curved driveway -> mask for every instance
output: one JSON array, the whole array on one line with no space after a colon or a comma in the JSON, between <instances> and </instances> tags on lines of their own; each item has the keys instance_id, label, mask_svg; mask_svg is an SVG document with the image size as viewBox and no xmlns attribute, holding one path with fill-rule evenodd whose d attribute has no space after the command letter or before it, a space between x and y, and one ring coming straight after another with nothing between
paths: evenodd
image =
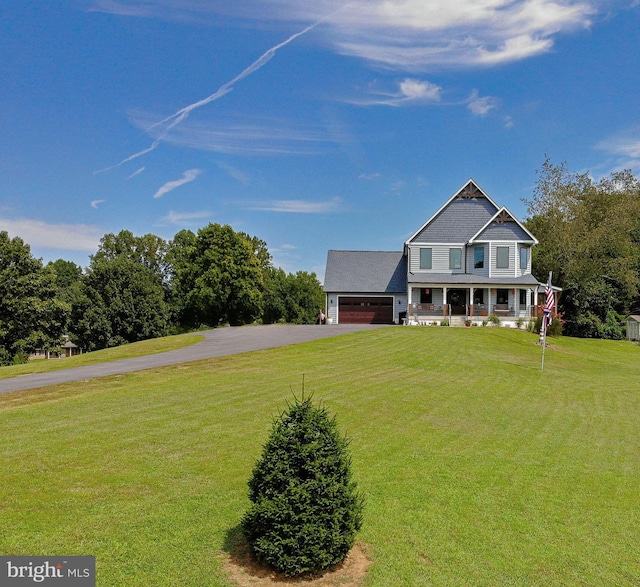
<instances>
[{"instance_id":1,"label":"curved driveway","mask_svg":"<svg viewBox=\"0 0 640 587\"><path fill-rule=\"evenodd\" d=\"M381 327L377 325L284 325L232 327L203 331L204 341L178 350L87 366L65 369L48 373L33 374L0 380L0 393L36 388L159 367L217 357L296 344L352 332Z\"/></svg>"}]
</instances>

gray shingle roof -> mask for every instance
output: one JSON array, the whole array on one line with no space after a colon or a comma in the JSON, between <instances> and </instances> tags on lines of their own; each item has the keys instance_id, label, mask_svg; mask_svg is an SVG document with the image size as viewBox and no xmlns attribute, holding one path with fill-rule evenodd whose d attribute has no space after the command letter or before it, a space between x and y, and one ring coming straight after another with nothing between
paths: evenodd
<instances>
[{"instance_id":1,"label":"gray shingle roof","mask_svg":"<svg viewBox=\"0 0 640 587\"><path fill-rule=\"evenodd\" d=\"M406 258L401 251L396 252L380 251L360 251L328 250L324 287L325 292L382 293L395 293L406 292L407 267Z\"/></svg>"},{"instance_id":2,"label":"gray shingle roof","mask_svg":"<svg viewBox=\"0 0 640 587\"><path fill-rule=\"evenodd\" d=\"M517 222L499 223L493 222L473 240L478 241L486 240L501 241L528 241L532 242L531 238L521 226Z\"/></svg>"},{"instance_id":3,"label":"gray shingle roof","mask_svg":"<svg viewBox=\"0 0 640 587\"><path fill-rule=\"evenodd\" d=\"M441 243L466 243L495 215L498 209L489 199L483 197L475 198L466 198L456 197L433 218L428 223L410 242Z\"/></svg>"}]
</instances>

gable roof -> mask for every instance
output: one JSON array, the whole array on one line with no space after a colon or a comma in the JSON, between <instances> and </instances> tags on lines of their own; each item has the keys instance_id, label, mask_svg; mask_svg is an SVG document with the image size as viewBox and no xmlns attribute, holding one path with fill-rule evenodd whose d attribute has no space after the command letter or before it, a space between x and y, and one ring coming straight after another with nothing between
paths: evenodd
<instances>
[{"instance_id":1,"label":"gable roof","mask_svg":"<svg viewBox=\"0 0 640 587\"><path fill-rule=\"evenodd\" d=\"M406 258L401 251L396 252L380 251L359 251L329 250L327 260L324 284L324 292L382 293L395 293L406 292L407 266Z\"/></svg>"},{"instance_id":2,"label":"gable roof","mask_svg":"<svg viewBox=\"0 0 640 587\"><path fill-rule=\"evenodd\" d=\"M506 207L502 207L477 233L470 238L468 242L492 240L496 241L503 240L511 241L515 240L520 241L527 241L533 244L538 244L538 240L528 231L525 226L521 223L510 213Z\"/></svg>"},{"instance_id":3,"label":"gable roof","mask_svg":"<svg viewBox=\"0 0 640 587\"><path fill-rule=\"evenodd\" d=\"M406 241L405 245L415 242L440 242L467 243L483 227L493 218L500 208L477 184L473 179L469 179L426 223Z\"/></svg>"}]
</instances>

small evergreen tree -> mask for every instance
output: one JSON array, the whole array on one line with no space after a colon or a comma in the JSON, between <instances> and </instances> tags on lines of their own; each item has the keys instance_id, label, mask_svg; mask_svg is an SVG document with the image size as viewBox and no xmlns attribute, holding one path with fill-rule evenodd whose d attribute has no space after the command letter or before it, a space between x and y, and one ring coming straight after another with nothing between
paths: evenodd
<instances>
[{"instance_id":1,"label":"small evergreen tree","mask_svg":"<svg viewBox=\"0 0 640 587\"><path fill-rule=\"evenodd\" d=\"M347 450L349 442L339 434L335 417L331 418L326 408L314 406L310 398L297 400L274 422L270 436L248 482L251 506L240 523L245 536L257 558L287 576L291 576L323 570L344 560L354 543L356 534L361 526L364 501L351 474L351 461Z\"/></svg>"}]
</instances>

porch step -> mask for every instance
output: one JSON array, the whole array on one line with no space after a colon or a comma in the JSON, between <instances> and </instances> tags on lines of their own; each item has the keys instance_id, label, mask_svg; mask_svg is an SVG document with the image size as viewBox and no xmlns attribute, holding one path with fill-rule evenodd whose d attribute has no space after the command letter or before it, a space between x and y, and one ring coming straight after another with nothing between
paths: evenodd
<instances>
[{"instance_id":1,"label":"porch step","mask_svg":"<svg viewBox=\"0 0 640 587\"><path fill-rule=\"evenodd\" d=\"M459 316L455 315L450 317L450 326L455 327L465 327L465 317L463 316Z\"/></svg>"}]
</instances>

